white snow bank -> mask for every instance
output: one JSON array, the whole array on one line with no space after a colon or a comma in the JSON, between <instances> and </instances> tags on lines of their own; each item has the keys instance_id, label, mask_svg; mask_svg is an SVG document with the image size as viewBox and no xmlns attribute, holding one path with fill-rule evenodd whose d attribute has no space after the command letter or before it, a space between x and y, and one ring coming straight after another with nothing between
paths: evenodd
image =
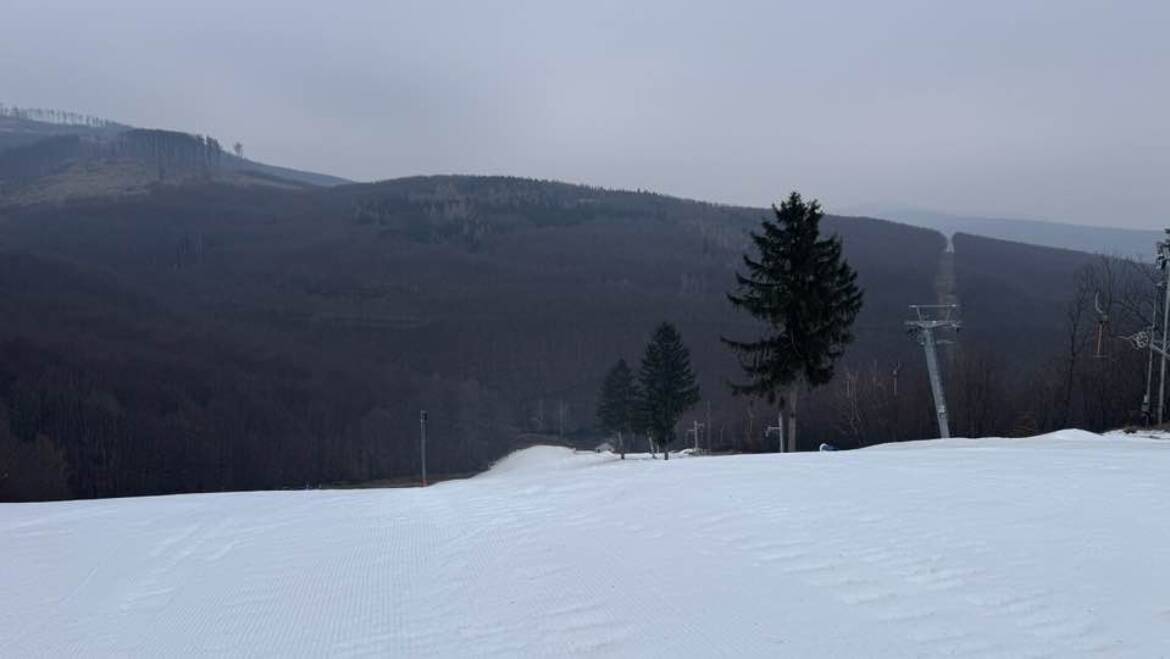
<instances>
[{"instance_id":1,"label":"white snow bank","mask_svg":"<svg viewBox=\"0 0 1170 659\"><path fill-rule=\"evenodd\" d=\"M633 461L542 447L514 455L483 477L419 489L244 493L0 506L0 656L574 656L1157 656L1170 654L1170 497L1166 496L1170 442L1110 439L1076 433L1026 440L958 440L860 451Z\"/></svg>"},{"instance_id":2,"label":"white snow bank","mask_svg":"<svg viewBox=\"0 0 1170 659\"><path fill-rule=\"evenodd\" d=\"M1149 429L1139 428L1131 431L1119 429L1106 432L1105 435L1109 437L1136 438L1141 438L1162 440L1166 440L1170 439L1170 431L1155 429Z\"/></svg>"},{"instance_id":3,"label":"white snow bank","mask_svg":"<svg viewBox=\"0 0 1170 659\"><path fill-rule=\"evenodd\" d=\"M621 456L611 451L592 451L576 450L565 447L545 445L538 445L513 452L494 463L487 471L476 478L494 478L505 475L509 478L518 478L533 475L546 475L552 471L571 470L582 469L619 461ZM661 453L652 456L647 453L626 453L626 461L651 460L661 459ZM692 457L693 450L688 448L671 453L671 460Z\"/></svg>"},{"instance_id":4,"label":"white snow bank","mask_svg":"<svg viewBox=\"0 0 1170 659\"><path fill-rule=\"evenodd\" d=\"M1099 443L1107 437L1111 440L1120 436L1109 435L1105 436L1087 431L1076 429L1067 429L1046 434L1023 438L1004 438L1000 437L982 438L960 438L938 439L887 443L868 447L864 450L914 449L912 450L934 449L976 448L980 449L993 448L1032 448L1052 442L1068 442L1073 443L1084 442Z\"/></svg>"},{"instance_id":5,"label":"white snow bank","mask_svg":"<svg viewBox=\"0 0 1170 659\"><path fill-rule=\"evenodd\" d=\"M516 451L502 458L492 465L488 472L480 476L516 475L530 473L546 473L553 470L576 469L616 459L612 453L578 452L570 448L555 446L540 445Z\"/></svg>"}]
</instances>

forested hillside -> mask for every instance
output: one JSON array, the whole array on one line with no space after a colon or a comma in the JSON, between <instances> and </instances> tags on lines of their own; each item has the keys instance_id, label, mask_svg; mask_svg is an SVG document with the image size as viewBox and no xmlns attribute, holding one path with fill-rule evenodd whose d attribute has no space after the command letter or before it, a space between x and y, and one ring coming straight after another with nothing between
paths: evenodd
<instances>
[{"instance_id":1,"label":"forested hillside","mask_svg":"<svg viewBox=\"0 0 1170 659\"><path fill-rule=\"evenodd\" d=\"M766 212L544 181L490 177L429 177L318 189L258 188L204 182L158 187L136 196L0 207L0 464L0 496L9 499L287 487L408 477L418 470L417 417L420 408L431 412L431 472L458 473L479 469L504 452L535 441L600 442L593 412L602 375L619 356L636 361L650 331L661 320L675 321L690 348L704 399L693 416L704 420L710 402L713 448L775 450L761 435L776 411L729 396L726 381L739 375L733 358L718 342L719 336L751 334L757 326L732 312L726 298L749 232ZM908 303L933 303L945 241L939 233L876 220L829 216L823 228L840 235L867 296L839 381L815 394L804 411L802 446L815 448L822 440L849 446L934 434L921 351L903 332ZM962 303L970 299L970 342L952 357L952 376L975 379L976 365L990 359L1016 391L993 384L988 395L1013 404L977 415L964 410L964 396L954 393L958 435L975 422L1006 433L1052 402L1024 385L1045 371L1048 345L1009 337L1044 336L1063 327L1059 289L1086 255L960 239L955 257ZM1028 317L1033 293L1011 286L1011 268L1024 268L1036 290L1052 290L1051 304Z\"/></svg>"}]
</instances>

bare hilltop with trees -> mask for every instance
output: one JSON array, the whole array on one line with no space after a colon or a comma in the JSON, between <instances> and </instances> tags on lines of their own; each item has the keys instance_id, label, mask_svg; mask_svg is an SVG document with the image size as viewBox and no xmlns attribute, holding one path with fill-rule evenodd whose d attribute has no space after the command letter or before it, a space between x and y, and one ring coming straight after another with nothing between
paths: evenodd
<instances>
[{"instance_id":1,"label":"bare hilltop with trees","mask_svg":"<svg viewBox=\"0 0 1170 659\"><path fill-rule=\"evenodd\" d=\"M136 128L106 119L62 110L0 105L0 203L54 203L73 198L120 196L143 194L152 187L210 181L245 187L297 187L331 185L347 182L340 178L268 165L243 158L244 144L235 141L230 152L213 136L171 130Z\"/></svg>"}]
</instances>

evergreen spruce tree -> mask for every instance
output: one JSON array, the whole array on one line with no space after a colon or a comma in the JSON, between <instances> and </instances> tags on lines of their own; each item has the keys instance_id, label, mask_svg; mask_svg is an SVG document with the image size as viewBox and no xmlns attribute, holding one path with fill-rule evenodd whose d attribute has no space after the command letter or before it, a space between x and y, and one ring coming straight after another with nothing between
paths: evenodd
<instances>
[{"instance_id":1,"label":"evergreen spruce tree","mask_svg":"<svg viewBox=\"0 0 1170 659\"><path fill-rule=\"evenodd\" d=\"M818 226L823 215L817 200L806 204L795 191L778 207L772 206L776 219L762 221L762 232L751 234L758 256L744 255L747 275L736 274L737 292L727 295L732 304L766 323L769 329L762 338L752 341L722 340L737 353L748 382L732 385L733 393L764 397L772 404L780 397L787 427L785 451L796 451L796 403L802 385L811 388L828 383L833 377L835 362L853 338L851 327L862 305L863 293L856 283L856 273L842 257L842 246L838 237L821 238Z\"/></svg>"},{"instance_id":2,"label":"evergreen spruce tree","mask_svg":"<svg viewBox=\"0 0 1170 659\"><path fill-rule=\"evenodd\" d=\"M674 439L675 427L681 415L700 400L699 391L694 374L690 366L689 352L675 327L669 323L663 322L656 330L647 348L641 364L639 375L640 400L638 425L646 430L657 444L662 447L664 458L668 459L667 447Z\"/></svg>"},{"instance_id":3,"label":"evergreen spruce tree","mask_svg":"<svg viewBox=\"0 0 1170 659\"><path fill-rule=\"evenodd\" d=\"M616 434L618 447L622 459L625 459L625 435L634 431L636 426L637 407L639 399L637 387L631 370L624 359L619 359L607 374L603 382L597 414L601 426L605 431Z\"/></svg>"}]
</instances>

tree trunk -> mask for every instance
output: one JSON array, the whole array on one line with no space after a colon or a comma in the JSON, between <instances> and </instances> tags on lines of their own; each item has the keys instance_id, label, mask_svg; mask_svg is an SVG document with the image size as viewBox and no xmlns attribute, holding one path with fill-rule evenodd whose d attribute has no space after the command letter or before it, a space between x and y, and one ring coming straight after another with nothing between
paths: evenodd
<instances>
[{"instance_id":1,"label":"tree trunk","mask_svg":"<svg viewBox=\"0 0 1170 659\"><path fill-rule=\"evenodd\" d=\"M662 446L663 458L665 460L669 460L669 451L668 447L664 445Z\"/></svg>"},{"instance_id":2,"label":"tree trunk","mask_svg":"<svg viewBox=\"0 0 1170 659\"><path fill-rule=\"evenodd\" d=\"M624 440L623 435L621 431L619 431L618 436L618 441L620 456L623 461L625 458L625 453Z\"/></svg>"},{"instance_id":3,"label":"tree trunk","mask_svg":"<svg viewBox=\"0 0 1170 659\"><path fill-rule=\"evenodd\" d=\"M786 452L797 452L797 401L799 389L799 383L793 383L790 387L786 401L787 413L785 414L787 425L787 431L784 438L787 444Z\"/></svg>"}]
</instances>

